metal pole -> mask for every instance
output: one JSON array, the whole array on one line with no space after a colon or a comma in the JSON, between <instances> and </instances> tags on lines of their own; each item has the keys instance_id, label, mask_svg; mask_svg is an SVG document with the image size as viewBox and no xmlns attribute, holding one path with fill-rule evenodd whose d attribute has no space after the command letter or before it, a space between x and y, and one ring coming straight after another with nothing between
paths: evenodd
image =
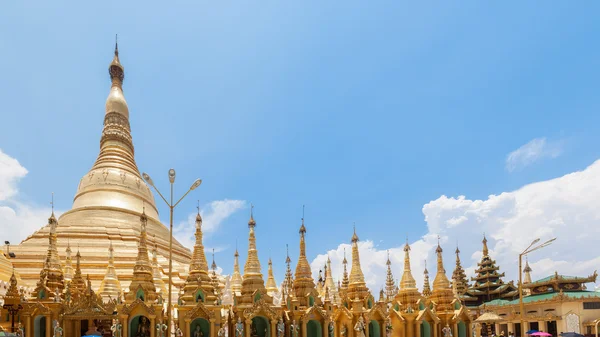
<instances>
[{"instance_id":1,"label":"metal pole","mask_svg":"<svg viewBox=\"0 0 600 337\"><path fill-rule=\"evenodd\" d=\"M171 310L172 306L172 252L173 230L173 215L174 211L173 200L173 183L171 183L170 204L169 203L170 209L170 227L169 250L169 275L168 296L167 315L168 319L167 330L167 336L170 337L171 335L172 314Z\"/></svg>"},{"instance_id":2,"label":"metal pole","mask_svg":"<svg viewBox=\"0 0 600 337\"><path fill-rule=\"evenodd\" d=\"M523 299L522 278L522 254L519 254L519 264L518 262L519 268L519 294L520 316L520 320L521 330L520 332L521 336L524 336L525 329L524 324L524 306Z\"/></svg>"}]
</instances>

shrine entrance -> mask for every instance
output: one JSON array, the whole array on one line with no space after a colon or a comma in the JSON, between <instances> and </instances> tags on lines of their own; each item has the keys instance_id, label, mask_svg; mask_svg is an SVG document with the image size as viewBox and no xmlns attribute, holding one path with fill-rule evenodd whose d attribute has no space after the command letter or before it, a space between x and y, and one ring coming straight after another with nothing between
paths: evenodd
<instances>
[{"instance_id":1,"label":"shrine entrance","mask_svg":"<svg viewBox=\"0 0 600 337\"><path fill-rule=\"evenodd\" d=\"M307 336L316 337L322 337L322 328L320 322L316 320L309 320L307 324Z\"/></svg>"},{"instance_id":2,"label":"shrine entrance","mask_svg":"<svg viewBox=\"0 0 600 337\"><path fill-rule=\"evenodd\" d=\"M34 337L49 337L51 336L46 336L46 317L42 315L40 315L35 317L34 322Z\"/></svg>"},{"instance_id":3,"label":"shrine entrance","mask_svg":"<svg viewBox=\"0 0 600 337\"><path fill-rule=\"evenodd\" d=\"M195 318L190 324L190 332L191 336L189 337L209 337L210 335L210 322L203 318Z\"/></svg>"},{"instance_id":4,"label":"shrine entrance","mask_svg":"<svg viewBox=\"0 0 600 337\"><path fill-rule=\"evenodd\" d=\"M256 316L252 318L251 329L251 337L270 337L270 333L268 320L266 317L260 316Z\"/></svg>"},{"instance_id":5,"label":"shrine entrance","mask_svg":"<svg viewBox=\"0 0 600 337\"><path fill-rule=\"evenodd\" d=\"M150 321L146 316L141 315L133 317L130 321L129 326L129 337L150 337L151 332Z\"/></svg>"},{"instance_id":6,"label":"shrine entrance","mask_svg":"<svg viewBox=\"0 0 600 337\"><path fill-rule=\"evenodd\" d=\"M421 324L421 328L420 330L421 336L419 337L431 337L431 326L429 322L425 321L424 320Z\"/></svg>"},{"instance_id":7,"label":"shrine entrance","mask_svg":"<svg viewBox=\"0 0 600 337\"><path fill-rule=\"evenodd\" d=\"M464 322L463 321L459 321L457 325L458 329L458 337L467 337L467 328Z\"/></svg>"},{"instance_id":8,"label":"shrine entrance","mask_svg":"<svg viewBox=\"0 0 600 337\"><path fill-rule=\"evenodd\" d=\"M375 320L371 320L369 324L369 337L380 337L381 335L379 322L378 322Z\"/></svg>"}]
</instances>

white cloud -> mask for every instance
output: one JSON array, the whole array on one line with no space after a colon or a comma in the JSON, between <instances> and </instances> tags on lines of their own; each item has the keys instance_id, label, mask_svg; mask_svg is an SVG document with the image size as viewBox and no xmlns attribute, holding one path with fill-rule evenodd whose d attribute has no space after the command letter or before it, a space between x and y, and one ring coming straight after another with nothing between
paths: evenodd
<instances>
[{"instance_id":1,"label":"white cloud","mask_svg":"<svg viewBox=\"0 0 600 337\"><path fill-rule=\"evenodd\" d=\"M424 205L422 210L426 220L427 234L412 244L411 256L413 275L421 288L424 259L426 259L432 281L436 271L434 248L437 243L437 234L441 237L446 274L450 277L455 265L455 242L459 243L463 265L470 277L482 255L482 233L486 234L491 255L506 274L506 281L515 280L518 274L517 263L519 253L529 245L532 240L539 237L543 240L558 237L552 245L530 254L529 261L533 270L532 275L533 279L545 277L557 271L561 274L583 276L591 275L600 263L600 257L592 249L597 246L600 230L600 208L597 204L600 197L600 159L587 168L558 178L527 185L517 190L489 196L486 200L470 200L464 196L454 197L442 196ZM369 288L377 292L386 280L385 249L376 246L367 239L359 243L361 262ZM334 275L337 279L341 275L344 246L347 251L347 259L351 261L351 253L349 244L343 244L328 253L332 260ZM394 278L400 279L403 268L403 243L390 249ZM315 276L326 260L326 255L318 255L311 265Z\"/></svg>"},{"instance_id":2,"label":"white cloud","mask_svg":"<svg viewBox=\"0 0 600 337\"><path fill-rule=\"evenodd\" d=\"M14 244L18 243L28 235L33 233L46 224L51 211L50 207L41 207L24 203L18 200L18 182L27 175L28 171L15 159L6 154L0 149L0 233L2 233L0 240L7 240ZM58 217L61 212L55 212Z\"/></svg>"},{"instance_id":3,"label":"white cloud","mask_svg":"<svg viewBox=\"0 0 600 337\"><path fill-rule=\"evenodd\" d=\"M215 232L217 230L224 220L239 210L247 207L246 201L242 200L232 200L227 199L214 201L202 207L200 212L203 221L202 230L205 235ZM174 227L174 235L180 243L187 247L193 247L195 240L194 236L195 228L195 220L197 213L190 213L187 220ZM214 247L216 253L218 249L223 250L223 247Z\"/></svg>"},{"instance_id":4,"label":"white cloud","mask_svg":"<svg viewBox=\"0 0 600 337\"><path fill-rule=\"evenodd\" d=\"M26 168L25 168L15 159L6 154L0 149L0 201L5 201L17 194L18 190L16 186L19 180L26 176L28 172Z\"/></svg>"},{"instance_id":5,"label":"white cloud","mask_svg":"<svg viewBox=\"0 0 600 337\"><path fill-rule=\"evenodd\" d=\"M506 161L506 169L510 172L530 165L539 160L546 158L555 158L561 155L563 151L563 144L559 141L553 142L549 141L545 138L536 138L512 152L508 154Z\"/></svg>"}]
</instances>

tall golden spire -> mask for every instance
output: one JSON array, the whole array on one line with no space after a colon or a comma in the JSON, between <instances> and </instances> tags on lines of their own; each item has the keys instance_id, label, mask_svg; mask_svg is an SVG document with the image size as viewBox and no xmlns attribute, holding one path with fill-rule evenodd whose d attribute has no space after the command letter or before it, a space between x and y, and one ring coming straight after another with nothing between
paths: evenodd
<instances>
[{"instance_id":1,"label":"tall golden spire","mask_svg":"<svg viewBox=\"0 0 600 337\"><path fill-rule=\"evenodd\" d=\"M437 272L434 281L432 294L431 296L437 304L437 311L448 310L452 310L451 302L454 300L454 295L447 277L445 271L442 254L443 251L439 243L439 236L438 239L438 245L436 249L437 257Z\"/></svg>"},{"instance_id":2,"label":"tall golden spire","mask_svg":"<svg viewBox=\"0 0 600 337\"><path fill-rule=\"evenodd\" d=\"M187 302L195 302L199 300L197 293L199 286L204 295L203 299L208 303L212 304L215 299L214 292L214 288L212 284L212 279L209 274L207 259L205 255L205 249L203 245L202 219L199 206L197 208L198 211L195 222L195 242L192 257L189 268L189 273L184 286L184 294L183 299Z\"/></svg>"},{"instance_id":3,"label":"tall golden spire","mask_svg":"<svg viewBox=\"0 0 600 337\"><path fill-rule=\"evenodd\" d=\"M450 283L446 275L446 272L443 263L443 255L442 257L443 250L439 243L439 237L438 239L438 245L436 249L437 259L437 271L433 286L433 290L446 288L450 288Z\"/></svg>"},{"instance_id":4,"label":"tall golden spire","mask_svg":"<svg viewBox=\"0 0 600 337\"><path fill-rule=\"evenodd\" d=\"M84 294L85 288L85 280L83 279L81 267L81 255L78 247L76 255L76 266L74 275L70 287L73 297L76 298L80 295Z\"/></svg>"},{"instance_id":5,"label":"tall golden spire","mask_svg":"<svg viewBox=\"0 0 600 337\"><path fill-rule=\"evenodd\" d=\"M331 261L328 255L325 271L325 288L332 298L333 301L337 303L337 291L335 283L332 276ZM328 299L327 295L325 299Z\"/></svg>"},{"instance_id":6,"label":"tall golden spire","mask_svg":"<svg viewBox=\"0 0 600 337\"><path fill-rule=\"evenodd\" d=\"M455 268L452 275L452 286L453 290L457 296L462 295L466 292L469 286L464 268L462 266L459 254L460 252L458 245L455 251L456 257L456 263Z\"/></svg>"},{"instance_id":7,"label":"tall golden spire","mask_svg":"<svg viewBox=\"0 0 600 337\"><path fill-rule=\"evenodd\" d=\"M109 297L115 299L119 297L121 293L121 286L115 269L114 262L114 249L111 241L110 240L109 249L109 253L108 264L106 272L104 278L101 283L99 290L99 294L105 299Z\"/></svg>"},{"instance_id":8,"label":"tall golden spire","mask_svg":"<svg viewBox=\"0 0 600 337\"><path fill-rule=\"evenodd\" d=\"M133 271L133 278L126 297L126 301L130 303L140 298L143 301L154 302L156 298L156 288L154 284L152 267L149 259L147 245L147 225L148 219L144 209L140 217L140 240L138 246L138 253L135 265Z\"/></svg>"},{"instance_id":9,"label":"tall golden spire","mask_svg":"<svg viewBox=\"0 0 600 337\"><path fill-rule=\"evenodd\" d=\"M342 262L343 264L343 274L341 286L342 289L347 289L350 281L349 280L347 269L347 264L348 262L346 258L346 252L344 247L344 257Z\"/></svg>"},{"instance_id":10,"label":"tall golden spire","mask_svg":"<svg viewBox=\"0 0 600 337\"><path fill-rule=\"evenodd\" d=\"M216 271L217 269L217 265L215 259L215 251L213 247L212 251L212 255L211 274L211 281L213 289L213 294L214 292L215 297L219 298L220 296L219 279ZM215 303L216 304L219 302Z\"/></svg>"},{"instance_id":11,"label":"tall golden spire","mask_svg":"<svg viewBox=\"0 0 600 337\"><path fill-rule=\"evenodd\" d=\"M300 252L296 268L293 286L294 295L300 302L300 306L310 306L307 300L306 296L315 290L315 285L312 275L311 269L306 256L306 245L305 240L306 228L304 222L304 217L303 215L301 226L299 230L300 238ZM304 205L303 207L303 214L304 212Z\"/></svg>"},{"instance_id":12,"label":"tall golden spire","mask_svg":"<svg viewBox=\"0 0 600 337\"><path fill-rule=\"evenodd\" d=\"M240 299L241 304L249 305L255 300L254 296L255 292L266 293L266 290L261 269L261 267L256 246L256 240L255 231L256 223L253 217L253 205L251 205L251 212L250 219L248 223L249 231L249 239L248 256L244 268L244 272L242 286L242 296Z\"/></svg>"},{"instance_id":13,"label":"tall golden spire","mask_svg":"<svg viewBox=\"0 0 600 337\"><path fill-rule=\"evenodd\" d=\"M291 259L289 255L289 248L287 244L286 245L286 271L284 280L282 286L282 293L286 296L294 295L292 293L292 292L294 280L293 275L291 269Z\"/></svg>"},{"instance_id":14,"label":"tall golden spire","mask_svg":"<svg viewBox=\"0 0 600 337\"><path fill-rule=\"evenodd\" d=\"M57 236L56 231L58 224L52 208L52 213L48 220L49 232L49 239L45 265L40 274L40 281L38 286L34 292L34 296L38 297L40 291L44 290L44 286L50 298L55 298L57 290L60 294L64 289L64 277L57 250Z\"/></svg>"},{"instance_id":15,"label":"tall golden spire","mask_svg":"<svg viewBox=\"0 0 600 337\"><path fill-rule=\"evenodd\" d=\"M388 301L391 301L397 293L396 284L395 284L391 268L391 263L389 255L389 249L387 252L387 262L386 260L387 270L385 288L385 294Z\"/></svg>"},{"instance_id":16,"label":"tall golden spire","mask_svg":"<svg viewBox=\"0 0 600 337\"><path fill-rule=\"evenodd\" d=\"M100 207L111 206L117 209L121 208L136 212L138 214L142 212L142 201L145 205L147 214L153 221L158 221L158 213L152 193L143 182L134 158L134 147L131 132L128 106L123 92L124 68L120 62L118 44L115 43L114 55L108 69L111 81L111 87L105 105L104 127L102 133L100 143L100 152L95 163L88 174L81 181L73 202L73 210L86 207L96 208ZM69 211L65 215L73 212Z\"/></svg>"},{"instance_id":17,"label":"tall golden spire","mask_svg":"<svg viewBox=\"0 0 600 337\"><path fill-rule=\"evenodd\" d=\"M487 244L487 239L484 232L483 242L482 240L483 248L483 256L488 256L489 254L489 252Z\"/></svg>"},{"instance_id":18,"label":"tall golden spire","mask_svg":"<svg viewBox=\"0 0 600 337\"><path fill-rule=\"evenodd\" d=\"M424 266L425 266L424 271L424 279L423 292L423 296L428 297L431 295L431 290L429 278L429 273L426 266L427 265L427 261L425 259Z\"/></svg>"},{"instance_id":19,"label":"tall golden spire","mask_svg":"<svg viewBox=\"0 0 600 337\"><path fill-rule=\"evenodd\" d=\"M71 281L73 277L72 256L71 257L72 252L69 241L66 250L66 255L64 273L64 278L65 282L71 282Z\"/></svg>"},{"instance_id":20,"label":"tall golden spire","mask_svg":"<svg viewBox=\"0 0 600 337\"><path fill-rule=\"evenodd\" d=\"M271 295L278 292L277 284L275 279L274 276L271 257L270 259L269 257L268 266L268 277L266 285L267 292Z\"/></svg>"},{"instance_id":21,"label":"tall golden spire","mask_svg":"<svg viewBox=\"0 0 600 337\"><path fill-rule=\"evenodd\" d=\"M161 273L158 262L158 248L155 237L154 239L154 243L152 251L152 259L153 279L157 293L159 293L163 296L168 296L168 294L165 282L163 281Z\"/></svg>"},{"instance_id":22,"label":"tall golden spire","mask_svg":"<svg viewBox=\"0 0 600 337\"><path fill-rule=\"evenodd\" d=\"M404 260L404 271L401 279L400 288L404 289L408 289L417 288L415 279L412 275L410 263L410 251L411 249L408 243L408 238L403 249L405 253Z\"/></svg>"},{"instance_id":23,"label":"tall golden spire","mask_svg":"<svg viewBox=\"0 0 600 337\"><path fill-rule=\"evenodd\" d=\"M361 268L359 255L358 244L359 239L356 233L355 226L353 235L351 239L352 245L352 263L350 275L350 282L348 288L348 297L352 299L363 299L367 296L369 292L364 279L364 275Z\"/></svg>"},{"instance_id":24,"label":"tall golden spire","mask_svg":"<svg viewBox=\"0 0 600 337\"><path fill-rule=\"evenodd\" d=\"M410 246L408 243L408 236L404 248L404 269L400 284L400 288L396 297L395 300L401 304L402 309L408 312L412 312L416 309L418 300L422 298L422 297L417 288L416 282L412 275L410 261ZM429 281L426 268L425 270L425 277L424 294L425 292L425 288L429 289Z\"/></svg>"},{"instance_id":25,"label":"tall golden spire","mask_svg":"<svg viewBox=\"0 0 600 337\"><path fill-rule=\"evenodd\" d=\"M233 293L235 296L239 296L241 294L242 284L243 280L240 272L239 261L239 255L237 247L237 242L236 245L236 250L234 256L234 269L231 280L231 289Z\"/></svg>"}]
</instances>

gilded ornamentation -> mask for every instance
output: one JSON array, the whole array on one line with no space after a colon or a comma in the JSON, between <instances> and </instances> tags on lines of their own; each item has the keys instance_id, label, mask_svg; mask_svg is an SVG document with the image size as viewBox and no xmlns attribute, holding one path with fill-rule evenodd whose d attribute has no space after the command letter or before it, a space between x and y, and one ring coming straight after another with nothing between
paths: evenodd
<instances>
[{"instance_id":1,"label":"gilded ornamentation","mask_svg":"<svg viewBox=\"0 0 600 337\"><path fill-rule=\"evenodd\" d=\"M207 320L214 319L216 314L212 311L208 310L206 306L201 302L199 302L201 301L197 302L195 307L184 316L188 319L194 320L196 318L203 318Z\"/></svg>"},{"instance_id":2,"label":"gilded ornamentation","mask_svg":"<svg viewBox=\"0 0 600 337\"><path fill-rule=\"evenodd\" d=\"M155 311L152 306L148 306L145 302L138 298L138 299L134 300L131 304L125 304L120 312L123 314L129 315L136 307L140 306L144 309L141 310L144 311L151 315L155 315Z\"/></svg>"}]
</instances>

